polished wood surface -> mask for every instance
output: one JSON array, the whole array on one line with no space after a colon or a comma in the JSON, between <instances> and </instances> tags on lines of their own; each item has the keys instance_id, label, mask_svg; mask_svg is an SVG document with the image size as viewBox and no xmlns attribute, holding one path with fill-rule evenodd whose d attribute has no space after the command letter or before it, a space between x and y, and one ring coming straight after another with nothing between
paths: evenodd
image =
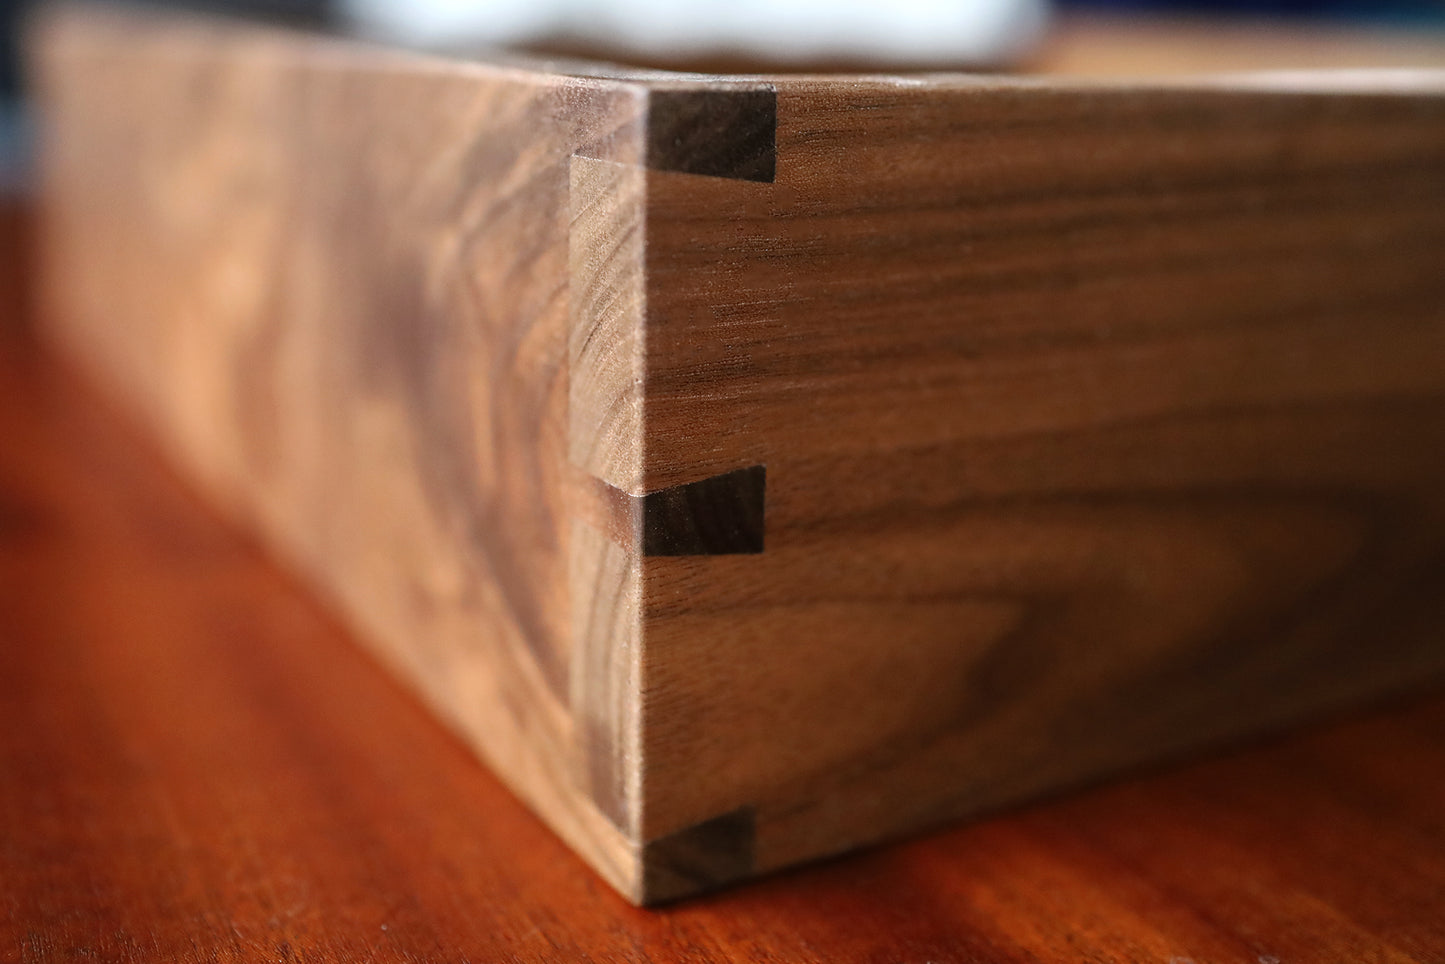
<instances>
[{"instance_id":1,"label":"polished wood surface","mask_svg":"<svg viewBox=\"0 0 1445 964\"><path fill-rule=\"evenodd\" d=\"M33 35L36 88L45 118L41 169L48 331L140 414L175 460L330 600L352 627L540 813L624 892L633 892L637 860L630 827L592 805L571 704L591 705L573 672L567 493L569 188L567 159L581 147L620 161L638 160L641 93L624 85L581 84L555 74L483 67L329 38L201 18L72 6L39 21Z\"/></svg>"},{"instance_id":2,"label":"polished wood surface","mask_svg":"<svg viewBox=\"0 0 1445 964\"><path fill-rule=\"evenodd\" d=\"M302 589L179 484L135 430L55 362L8 337L0 350L0 961L580 961L1006 964L1101 961L1147 964L1340 964L1445 961L1445 694L1424 695L1217 757L756 882L656 912L629 907L540 823Z\"/></svg>"},{"instance_id":3,"label":"polished wood surface","mask_svg":"<svg viewBox=\"0 0 1445 964\"><path fill-rule=\"evenodd\" d=\"M173 459L298 572L623 894L663 901L1063 789L1390 693L1445 674L1445 72L1116 83L1012 77L709 77L450 58L223 22L73 9L41 22L34 51L47 120L43 169L49 335L144 419Z\"/></svg>"},{"instance_id":4,"label":"polished wood surface","mask_svg":"<svg viewBox=\"0 0 1445 964\"><path fill-rule=\"evenodd\" d=\"M1289 721L1445 672L1445 95L1411 88L1350 94L1192 88L1037 86L1009 80L979 90L850 82L777 84L777 177L773 184L648 172L643 489L651 491L766 465L765 551L757 555L646 558L642 563L643 839L651 840L741 811L754 817L753 866L760 871L1002 805Z\"/></svg>"}]
</instances>

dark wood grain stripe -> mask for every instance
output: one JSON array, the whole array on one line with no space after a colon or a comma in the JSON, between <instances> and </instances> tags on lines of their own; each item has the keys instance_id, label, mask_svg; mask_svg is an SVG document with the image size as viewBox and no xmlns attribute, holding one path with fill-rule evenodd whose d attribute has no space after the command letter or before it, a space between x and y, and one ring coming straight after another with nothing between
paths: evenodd
<instances>
[{"instance_id":1,"label":"dark wood grain stripe","mask_svg":"<svg viewBox=\"0 0 1445 964\"><path fill-rule=\"evenodd\" d=\"M662 90L651 92L647 133L647 165L650 169L764 182L774 181L776 161L776 93L771 87L754 89Z\"/></svg>"}]
</instances>

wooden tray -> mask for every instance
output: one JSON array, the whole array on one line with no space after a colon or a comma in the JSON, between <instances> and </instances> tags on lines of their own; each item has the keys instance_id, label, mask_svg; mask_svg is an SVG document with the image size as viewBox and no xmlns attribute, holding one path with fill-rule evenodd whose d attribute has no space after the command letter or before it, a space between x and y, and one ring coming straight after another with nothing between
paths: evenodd
<instances>
[{"instance_id":1,"label":"wooden tray","mask_svg":"<svg viewBox=\"0 0 1445 964\"><path fill-rule=\"evenodd\" d=\"M337 605L369 643L603 876L636 902L664 900L1056 789L1409 685L1445 667L1445 70L1117 82L1003 77L716 77L501 58L484 63L221 22L73 9L50 13L34 35L45 128L44 196L49 333L127 400L192 476Z\"/></svg>"}]
</instances>

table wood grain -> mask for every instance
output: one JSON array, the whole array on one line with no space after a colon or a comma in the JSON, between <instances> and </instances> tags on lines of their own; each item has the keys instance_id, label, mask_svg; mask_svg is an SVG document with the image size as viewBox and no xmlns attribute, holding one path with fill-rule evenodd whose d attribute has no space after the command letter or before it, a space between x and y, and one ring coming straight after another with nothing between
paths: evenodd
<instances>
[{"instance_id":1,"label":"table wood grain","mask_svg":"<svg viewBox=\"0 0 1445 964\"><path fill-rule=\"evenodd\" d=\"M1445 959L1445 700L1437 691L1181 767L1163 770L656 911L631 908L532 816L286 574L224 525L167 470L131 426L72 375L18 337L6 336L0 349L0 961L513 961L1124 962L1437 962Z\"/></svg>"}]
</instances>

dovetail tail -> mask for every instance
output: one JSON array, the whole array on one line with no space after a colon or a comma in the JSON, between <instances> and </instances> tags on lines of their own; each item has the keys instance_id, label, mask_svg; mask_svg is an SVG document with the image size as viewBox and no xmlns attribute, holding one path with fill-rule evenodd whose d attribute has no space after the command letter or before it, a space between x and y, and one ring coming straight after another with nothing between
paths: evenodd
<instances>
[{"instance_id":1,"label":"dovetail tail","mask_svg":"<svg viewBox=\"0 0 1445 964\"><path fill-rule=\"evenodd\" d=\"M645 903L654 904L721 887L753 875L756 814L752 807L744 807L645 844L642 853L642 898Z\"/></svg>"},{"instance_id":2,"label":"dovetail tail","mask_svg":"<svg viewBox=\"0 0 1445 964\"><path fill-rule=\"evenodd\" d=\"M643 554L647 556L669 556L755 554L764 551L766 470L759 465L643 495Z\"/></svg>"},{"instance_id":3,"label":"dovetail tail","mask_svg":"<svg viewBox=\"0 0 1445 964\"><path fill-rule=\"evenodd\" d=\"M650 93L646 167L656 170L765 182L774 181L776 164L776 92L771 88L707 90L661 90Z\"/></svg>"}]
</instances>

